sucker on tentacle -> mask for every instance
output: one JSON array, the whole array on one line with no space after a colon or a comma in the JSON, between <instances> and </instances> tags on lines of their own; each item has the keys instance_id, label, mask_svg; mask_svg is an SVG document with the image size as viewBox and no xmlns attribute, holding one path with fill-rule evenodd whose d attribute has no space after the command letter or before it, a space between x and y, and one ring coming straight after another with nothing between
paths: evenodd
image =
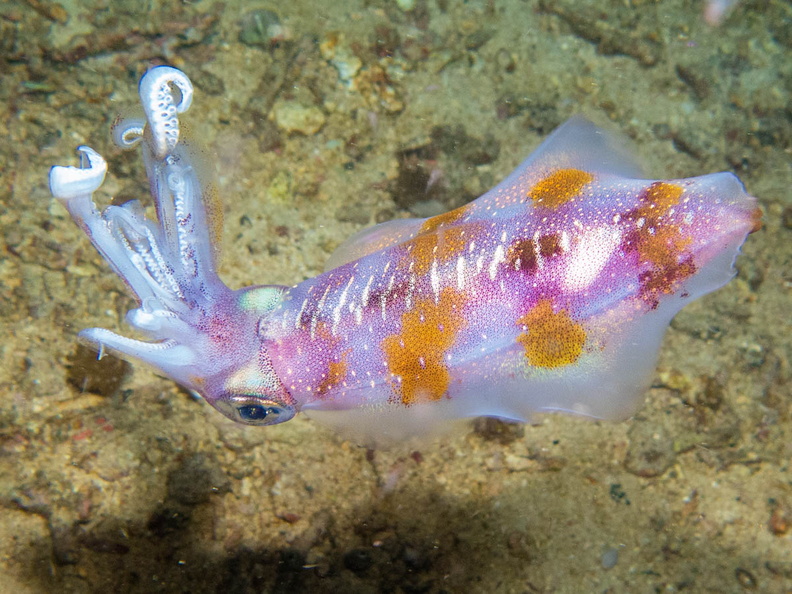
<instances>
[{"instance_id":1,"label":"sucker on tentacle","mask_svg":"<svg viewBox=\"0 0 792 594\"><path fill-rule=\"evenodd\" d=\"M152 146L155 157L160 159L175 148L179 139L179 133L178 114L186 112L191 105L193 94L192 83L184 73L177 69L165 66L161 66L150 71L140 81L139 92L153 141ZM171 89L171 85L175 86L181 94L180 100L176 103Z\"/></svg>"}]
</instances>

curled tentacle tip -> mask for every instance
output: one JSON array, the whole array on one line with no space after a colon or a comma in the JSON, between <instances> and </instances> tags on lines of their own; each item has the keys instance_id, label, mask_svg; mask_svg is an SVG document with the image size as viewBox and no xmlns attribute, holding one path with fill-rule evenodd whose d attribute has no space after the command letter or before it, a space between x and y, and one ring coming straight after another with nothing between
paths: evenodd
<instances>
[{"instance_id":1,"label":"curled tentacle tip","mask_svg":"<svg viewBox=\"0 0 792 594\"><path fill-rule=\"evenodd\" d=\"M158 66L148 71L140 81L141 95L143 88L149 85L162 92L170 92L168 86L173 84L179 91L181 96L178 102L174 103L177 112L182 113L188 110L191 104L193 96L193 87L191 82L185 73L176 68L168 66Z\"/></svg>"},{"instance_id":2,"label":"curled tentacle tip","mask_svg":"<svg viewBox=\"0 0 792 594\"><path fill-rule=\"evenodd\" d=\"M146 121L140 118L119 118L112 124L112 137L116 145L120 148L125 149L129 149L134 147L142 140Z\"/></svg>"},{"instance_id":3,"label":"curled tentacle tip","mask_svg":"<svg viewBox=\"0 0 792 594\"><path fill-rule=\"evenodd\" d=\"M77 149L80 156L80 166L55 166L51 168L49 179L50 190L53 196L62 200L67 200L78 196L91 194L101 186L107 171L107 164L104 158L88 146L81 146Z\"/></svg>"},{"instance_id":4,"label":"curled tentacle tip","mask_svg":"<svg viewBox=\"0 0 792 594\"><path fill-rule=\"evenodd\" d=\"M193 87L188 77L181 71L175 68L167 66L158 66L148 71L140 81L139 92L148 122L151 128L152 143L151 147L158 158L162 158L177 146L179 135L178 113L184 113L190 106L193 95ZM177 87L180 94L179 101L175 101L171 86Z\"/></svg>"}]
</instances>

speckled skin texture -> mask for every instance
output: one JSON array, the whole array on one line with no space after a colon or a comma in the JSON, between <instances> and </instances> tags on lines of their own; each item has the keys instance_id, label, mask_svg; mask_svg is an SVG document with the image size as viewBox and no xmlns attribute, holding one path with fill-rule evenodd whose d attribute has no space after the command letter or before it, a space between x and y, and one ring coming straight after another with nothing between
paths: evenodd
<instances>
[{"instance_id":1,"label":"speckled skin texture","mask_svg":"<svg viewBox=\"0 0 792 594\"><path fill-rule=\"evenodd\" d=\"M732 175L714 175L688 180L654 181L625 178L620 172L636 168L610 152L618 141L584 120L574 118L561 127L501 184L469 204L434 218L386 223L338 250L353 252L353 260L288 290L267 320L262 345L286 389L304 410L337 410L334 420L375 443L378 436L419 435L445 420L485 415L526 422L537 412L557 411L613 420L630 416L648 382L665 325L681 306L728 281L738 248L754 225L755 203ZM344 421L342 411L357 411L353 421Z\"/></svg>"}]
</instances>

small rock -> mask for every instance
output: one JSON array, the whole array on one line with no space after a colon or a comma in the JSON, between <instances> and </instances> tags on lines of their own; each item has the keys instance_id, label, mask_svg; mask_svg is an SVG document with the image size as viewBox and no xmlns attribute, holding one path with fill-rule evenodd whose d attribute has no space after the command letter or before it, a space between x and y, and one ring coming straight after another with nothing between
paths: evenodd
<instances>
[{"instance_id":1,"label":"small rock","mask_svg":"<svg viewBox=\"0 0 792 594\"><path fill-rule=\"evenodd\" d=\"M520 456L509 453L507 453L504 458L504 462L507 469L512 472L528 471L529 470L539 468L539 463L524 456Z\"/></svg>"},{"instance_id":2,"label":"small rock","mask_svg":"<svg viewBox=\"0 0 792 594\"><path fill-rule=\"evenodd\" d=\"M792 206L786 206L782 212L781 218L782 222L782 226L786 229L792 229Z\"/></svg>"},{"instance_id":3,"label":"small rock","mask_svg":"<svg viewBox=\"0 0 792 594\"><path fill-rule=\"evenodd\" d=\"M288 29L282 25L280 19L276 13L268 10L252 10L244 15L240 22L240 26L239 41L246 45L269 48L281 41L289 39L290 35Z\"/></svg>"},{"instance_id":4,"label":"small rock","mask_svg":"<svg viewBox=\"0 0 792 594\"><path fill-rule=\"evenodd\" d=\"M326 120L324 115L320 109L314 106L308 107L292 101L277 101L273 107L271 118L280 129L288 133L298 133L309 136L316 134L324 125Z\"/></svg>"},{"instance_id":5,"label":"small rock","mask_svg":"<svg viewBox=\"0 0 792 594\"><path fill-rule=\"evenodd\" d=\"M361 70L363 63L347 42L343 34L330 33L320 45L320 51L324 59L329 61L337 70L341 81L346 84L350 84L353 79Z\"/></svg>"},{"instance_id":6,"label":"small rock","mask_svg":"<svg viewBox=\"0 0 792 594\"><path fill-rule=\"evenodd\" d=\"M474 421L473 425L475 433L487 441L494 441L504 445L511 443L524 437L525 431L523 423L512 422L492 417L479 417Z\"/></svg>"},{"instance_id":7,"label":"small rock","mask_svg":"<svg viewBox=\"0 0 792 594\"><path fill-rule=\"evenodd\" d=\"M743 589L748 590L753 590L757 588L758 583L756 578L751 572L743 568L739 567L735 569L735 577L737 581Z\"/></svg>"},{"instance_id":8,"label":"small rock","mask_svg":"<svg viewBox=\"0 0 792 594\"><path fill-rule=\"evenodd\" d=\"M603 568L607 570L614 568L618 561L619 553L618 549L614 548L609 548L602 554L601 559L601 564Z\"/></svg>"},{"instance_id":9,"label":"small rock","mask_svg":"<svg viewBox=\"0 0 792 594\"><path fill-rule=\"evenodd\" d=\"M792 525L792 511L783 507L776 507L772 513L768 523L768 527L774 536L784 536L789 532Z\"/></svg>"}]
</instances>

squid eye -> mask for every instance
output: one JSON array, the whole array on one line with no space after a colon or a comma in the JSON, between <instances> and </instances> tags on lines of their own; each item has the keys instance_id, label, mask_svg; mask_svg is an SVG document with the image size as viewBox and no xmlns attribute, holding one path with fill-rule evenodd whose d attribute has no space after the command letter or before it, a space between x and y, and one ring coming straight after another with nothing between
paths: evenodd
<instances>
[{"instance_id":1,"label":"squid eye","mask_svg":"<svg viewBox=\"0 0 792 594\"><path fill-rule=\"evenodd\" d=\"M292 418L296 412L295 408L291 405L255 395L247 394L238 395L234 394L213 402L214 406L226 416L237 422L249 425L263 426L272 425L284 422Z\"/></svg>"},{"instance_id":2,"label":"squid eye","mask_svg":"<svg viewBox=\"0 0 792 594\"><path fill-rule=\"evenodd\" d=\"M239 416L243 421L257 424L280 413L279 409L275 407L269 407L259 404L246 404L244 405L237 406L237 412Z\"/></svg>"}]
</instances>

